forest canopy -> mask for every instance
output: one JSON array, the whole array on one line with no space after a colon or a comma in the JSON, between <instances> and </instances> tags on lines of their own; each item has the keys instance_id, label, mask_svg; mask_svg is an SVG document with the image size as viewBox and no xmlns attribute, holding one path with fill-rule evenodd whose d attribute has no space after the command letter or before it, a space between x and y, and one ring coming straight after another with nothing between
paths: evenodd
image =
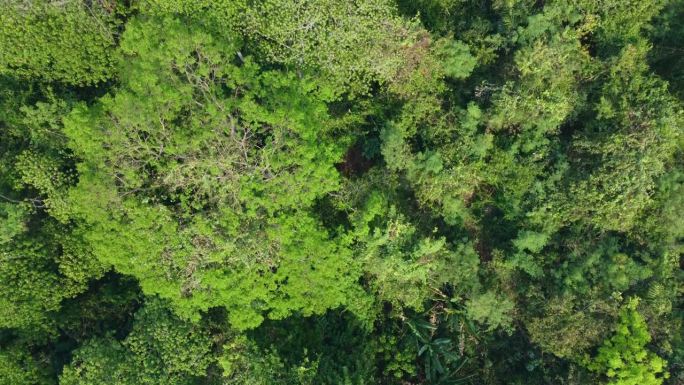
<instances>
[{"instance_id":1,"label":"forest canopy","mask_svg":"<svg viewBox=\"0 0 684 385\"><path fill-rule=\"evenodd\" d=\"M491 0L0 0L0 385L178 385L561 384L652 385L684 382L684 0Z\"/></svg>"}]
</instances>

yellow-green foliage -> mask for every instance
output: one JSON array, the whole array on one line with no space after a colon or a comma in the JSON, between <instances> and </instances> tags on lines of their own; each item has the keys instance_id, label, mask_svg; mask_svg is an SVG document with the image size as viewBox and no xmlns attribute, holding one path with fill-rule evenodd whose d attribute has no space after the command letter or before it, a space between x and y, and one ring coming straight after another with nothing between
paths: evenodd
<instances>
[{"instance_id":1,"label":"yellow-green foliage","mask_svg":"<svg viewBox=\"0 0 684 385\"><path fill-rule=\"evenodd\" d=\"M588 359L586 364L589 369L600 372L608 378L607 384L614 385L657 385L670 376L665 369L667 362L646 348L646 346L651 340L645 320L636 309L639 302L637 298L633 298L621 309L620 318L613 335L603 343L595 357Z\"/></svg>"},{"instance_id":2,"label":"yellow-green foliage","mask_svg":"<svg viewBox=\"0 0 684 385\"><path fill-rule=\"evenodd\" d=\"M282 318L297 310L312 315L344 304L359 274L352 266L349 251L334 242L308 210L316 199L337 187L339 175L332 165L340 157L346 138L335 136L321 96L327 92L306 79L298 79L292 74L260 70L249 56L240 65L231 41L220 41L198 25L189 25L173 18L131 20L121 42L124 69L121 86L90 109L78 107L67 122L66 132L81 158L79 186L70 192L70 202L78 216L93 227L87 236L98 259L140 279L143 290L172 300L180 314L197 319L199 310L225 306L234 325L239 328L256 327L267 313L271 318Z\"/></svg>"},{"instance_id":3,"label":"yellow-green foliage","mask_svg":"<svg viewBox=\"0 0 684 385\"><path fill-rule=\"evenodd\" d=\"M20 77L26 79L34 78L76 85L88 85L108 80L114 73L114 59L116 3L108 1L86 3L75 0L70 0L55 2L43 0L34 1L6 0L2 5L3 11L0 15L0 74Z\"/></svg>"}]
</instances>

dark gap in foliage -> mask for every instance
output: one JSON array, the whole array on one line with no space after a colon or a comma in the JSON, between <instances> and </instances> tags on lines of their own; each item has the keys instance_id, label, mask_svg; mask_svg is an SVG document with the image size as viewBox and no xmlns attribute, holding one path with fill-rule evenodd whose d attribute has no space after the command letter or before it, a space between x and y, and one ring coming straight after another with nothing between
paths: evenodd
<instances>
[{"instance_id":1,"label":"dark gap in foliage","mask_svg":"<svg viewBox=\"0 0 684 385\"><path fill-rule=\"evenodd\" d=\"M360 176L373 166L373 160L367 157L362 144L356 143L349 148L345 154L342 162L336 165L337 170L343 175L348 178Z\"/></svg>"}]
</instances>

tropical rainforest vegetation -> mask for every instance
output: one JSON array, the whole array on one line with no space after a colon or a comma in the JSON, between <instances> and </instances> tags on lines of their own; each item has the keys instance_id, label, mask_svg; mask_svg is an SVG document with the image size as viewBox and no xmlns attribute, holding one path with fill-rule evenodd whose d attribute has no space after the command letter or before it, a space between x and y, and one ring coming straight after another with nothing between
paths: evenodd
<instances>
[{"instance_id":1,"label":"tropical rainforest vegetation","mask_svg":"<svg viewBox=\"0 0 684 385\"><path fill-rule=\"evenodd\" d=\"M684 0L0 0L0 385L192 385L547 384L676 385L684 382Z\"/></svg>"}]
</instances>

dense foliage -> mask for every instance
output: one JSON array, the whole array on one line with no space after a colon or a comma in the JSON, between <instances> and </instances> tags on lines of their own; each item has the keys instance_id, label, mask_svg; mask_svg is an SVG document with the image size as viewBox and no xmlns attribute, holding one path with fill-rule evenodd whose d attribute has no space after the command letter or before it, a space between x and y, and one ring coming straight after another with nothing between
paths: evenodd
<instances>
[{"instance_id":1,"label":"dense foliage","mask_svg":"<svg viewBox=\"0 0 684 385\"><path fill-rule=\"evenodd\" d=\"M2 0L0 24L0 385L459 384L684 384L684 0L344 0Z\"/></svg>"}]
</instances>

